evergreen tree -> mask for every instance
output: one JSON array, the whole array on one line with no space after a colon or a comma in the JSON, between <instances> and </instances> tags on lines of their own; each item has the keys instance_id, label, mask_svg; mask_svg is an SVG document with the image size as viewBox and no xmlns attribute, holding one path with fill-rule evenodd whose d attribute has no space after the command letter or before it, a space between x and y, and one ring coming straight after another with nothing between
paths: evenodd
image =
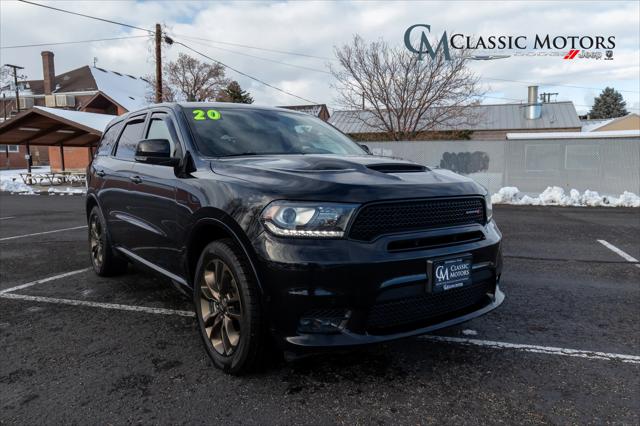
<instances>
[{"instance_id":1,"label":"evergreen tree","mask_svg":"<svg viewBox=\"0 0 640 426\"><path fill-rule=\"evenodd\" d=\"M237 81L231 81L220 93L216 101L226 102L241 103L250 104L254 101L250 94L247 91L243 90Z\"/></svg>"},{"instance_id":2,"label":"evergreen tree","mask_svg":"<svg viewBox=\"0 0 640 426\"><path fill-rule=\"evenodd\" d=\"M606 87L598 97L594 99L594 103L590 112L589 113L589 117L593 119L603 119L620 117L628 114L626 107L626 103L620 93L611 87Z\"/></svg>"}]
</instances>

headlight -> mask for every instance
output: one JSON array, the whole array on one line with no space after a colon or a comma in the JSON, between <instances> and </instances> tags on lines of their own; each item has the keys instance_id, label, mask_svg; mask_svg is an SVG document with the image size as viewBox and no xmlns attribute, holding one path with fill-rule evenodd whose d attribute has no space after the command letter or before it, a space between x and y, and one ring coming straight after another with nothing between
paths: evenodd
<instances>
[{"instance_id":1,"label":"headlight","mask_svg":"<svg viewBox=\"0 0 640 426\"><path fill-rule=\"evenodd\" d=\"M349 204L274 201L265 208L261 216L264 226L272 233L278 236L316 238L339 238L343 237L350 218L357 206Z\"/></svg>"},{"instance_id":2,"label":"headlight","mask_svg":"<svg viewBox=\"0 0 640 426\"><path fill-rule=\"evenodd\" d=\"M489 192L487 192L484 197L485 199L485 205L487 221L488 223L492 218L492 207L491 196Z\"/></svg>"}]
</instances>

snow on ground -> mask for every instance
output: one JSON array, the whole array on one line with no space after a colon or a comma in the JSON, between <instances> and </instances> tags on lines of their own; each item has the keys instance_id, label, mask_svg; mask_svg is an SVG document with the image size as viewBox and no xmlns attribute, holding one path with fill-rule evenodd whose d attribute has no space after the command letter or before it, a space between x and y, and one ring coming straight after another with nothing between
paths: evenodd
<instances>
[{"instance_id":1,"label":"snow on ground","mask_svg":"<svg viewBox=\"0 0 640 426\"><path fill-rule=\"evenodd\" d=\"M517 187L503 187L496 193L491 196L492 204L530 205L541 206L589 206L594 207L598 206L615 207L640 207L640 197L632 192L625 191L619 197L607 196L601 196L595 191L587 190L583 193L575 189L571 189L567 195L562 187L552 186L554 187L547 187L540 195L533 197L520 193Z\"/></svg>"},{"instance_id":2,"label":"snow on ground","mask_svg":"<svg viewBox=\"0 0 640 426\"><path fill-rule=\"evenodd\" d=\"M0 178L0 191L4 191L12 193L18 193L33 194L35 193L31 187L25 184L20 180L13 181L8 179Z\"/></svg>"},{"instance_id":3,"label":"snow on ground","mask_svg":"<svg viewBox=\"0 0 640 426\"><path fill-rule=\"evenodd\" d=\"M42 192L45 192L51 195L66 195L81 194L85 193L84 187L64 187L49 187L46 191L37 187L31 186L24 183L20 175L22 173L27 173L28 169L13 169L11 170L0 170L0 191L9 192L13 194L36 195ZM49 166L44 167L32 167L32 173L34 174L51 172Z\"/></svg>"},{"instance_id":4,"label":"snow on ground","mask_svg":"<svg viewBox=\"0 0 640 426\"><path fill-rule=\"evenodd\" d=\"M25 184L20 176L20 173L27 173L28 169L13 169L11 170L0 170L0 191L4 191L14 193L34 194L35 193L32 187ZM45 168L33 168L33 173L45 172L49 172L50 168L48 166Z\"/></svg>"},{"instance_id":5,"label":"snow on ground","mask_svg":"<svg viewBox=\"0 0 640 426\"><path fill-rule=\"evenodd\" d=\"M82 188L75 188L67 187L63 189L60 188L50 187L47 192L51 195L57 194L62 195L66 194L70 195L77 194L82 194L86 191Z\"/></svg>"}]
</instances>

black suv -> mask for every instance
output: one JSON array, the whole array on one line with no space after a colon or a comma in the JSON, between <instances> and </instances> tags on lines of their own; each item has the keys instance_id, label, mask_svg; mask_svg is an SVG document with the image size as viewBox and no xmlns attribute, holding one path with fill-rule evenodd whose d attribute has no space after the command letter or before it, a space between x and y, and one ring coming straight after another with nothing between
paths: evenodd
<instances>
[{"instance_id":1,"label":"black suv","mask_svg":"<svg viewBox=\"0 0 640 426\"><path fill-rule=\"evenodd\" d=\"M217 367L235 374L257 365L268 342L275 340L283 350L313 349L367 344L421 334L466 321L495 309L505 298L498 286L501 270L501 234L492 218L492 207L486 190L475 182L445 170L433 170L408 161L374 156L330 125L309 115L283 109L220 103L161 104L114 119L107 128L88 171L87 214L92 265L98 275L114 275L125 270L129 260L166 276L193 297L198 324L207 350Z\"/></svg>"}]
</instances>

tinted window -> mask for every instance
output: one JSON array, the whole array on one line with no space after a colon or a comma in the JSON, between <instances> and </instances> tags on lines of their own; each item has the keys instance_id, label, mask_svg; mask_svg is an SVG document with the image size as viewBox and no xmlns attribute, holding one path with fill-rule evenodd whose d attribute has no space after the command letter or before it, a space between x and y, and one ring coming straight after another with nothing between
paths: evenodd
<instances>
[{"instance_id":1,"label":"tinted window","mask_svg":"<svg viewBox=\"0 0 640 426\"><path fill-rule=\"evenodd\" d=\"M146 139L165 139L169 140L171 147L171 152L172 156L176 156L176 141L172 132L169 127L169 118L167 114L163 113L153 113L150 123L149 128L147 132Z\"/></svg>"},{"instance_id":2,"label":"tinted window","mask_svg":"<svg viewBox=\"0 0 640 426\"><path fill-rule=\"evenodd\" d=\"M313 116L286 111L242 108L208 108L204 105L200 108L189 108L184 110L195 135L198 148L204 155L216 157L257 154L318 154L365 155L364 150L346 136L323 121Z\"/></svg>"},{"instance_id":3,"label":"tinted window","mask_svg":"<svg viewBox=\"0 0 640 426\"><path fill-rule=\"evenodd\" d=\"M124 124L122 121L109 128L104 134L97 152L97 155L102 156L106 156L110 155L117 139L117 137Z\"/></svg>"},{"instance_id":4,"label":"tinted window","mask_svg":"<svg viewBox=\"0 0 640 426\"><path fill-rule=\"evenodd\" d=\"M138 143L141 139L144 125L143 119L138 121L134 121L127 123L119 139L116 152L116 157L125 160L133 160L135 156L135 152Z\"/></svg>"}]
</instances>

